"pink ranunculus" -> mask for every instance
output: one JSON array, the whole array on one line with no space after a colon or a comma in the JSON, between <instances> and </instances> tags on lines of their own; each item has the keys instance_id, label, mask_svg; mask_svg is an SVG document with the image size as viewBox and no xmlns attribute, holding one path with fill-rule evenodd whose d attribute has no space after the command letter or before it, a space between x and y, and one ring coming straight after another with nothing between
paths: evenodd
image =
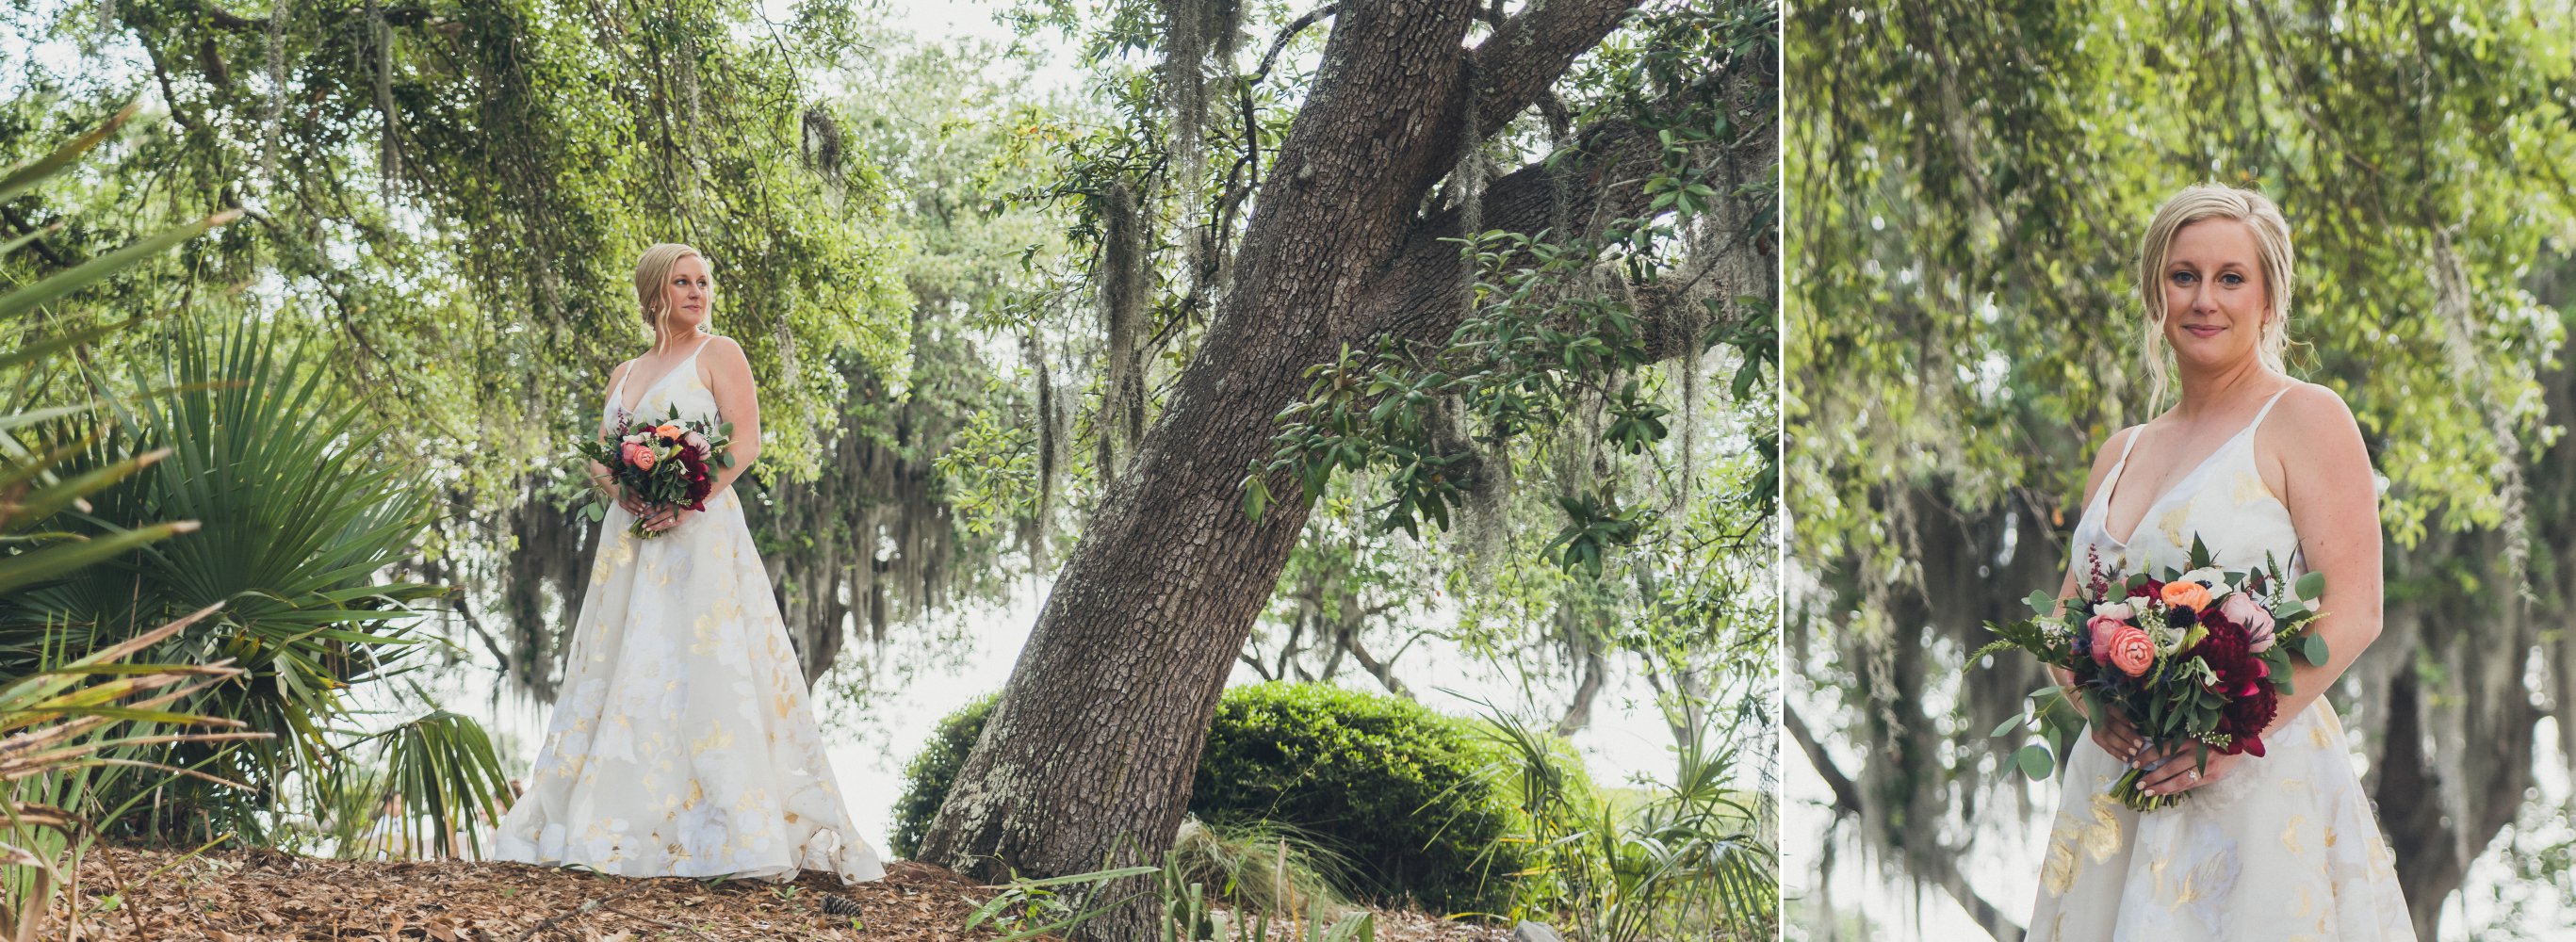
<instances>
[{"instance_id":1,"label":"pink ranunculus","mask_svg":"<svg viewBox=\"0 0 2576 942\"><path fill-rule=\"evenodd\" d=\"M654 452L648 447L630 442L622 445L621 450L622 457L632 466L640 470L650 470L656 462Z\"/></svg>"},{"instance_id":2,"label":"pink ranunculus","mask_svg":"<svg viewBox=\"0 0 2576 942\"><path fill-rule=\"evenodd\" d=\"M702 453L709 452L709 442L703 435L695 431L690 431L686 435L684 440L687 446Z\"/></svg>"},{"instance_id":3,"label":"pink ranunculus","mask_svg":"<svg viewBox=\"0 0 2576 942\"><path fill-rule=\"evenodd\" d=\"M2145 631L2137 627L2125 625L2112 633L2108 644L2110 665L2132 677L2142 676L2152 665L2155 655L2155 645Z\"/></svg>"},{"instance_id":4,"label":"pink ranunculus","mask_svg":"<svg viewBox=\"0 0 2576 942\"><path fill-rule=\"evenodd\" d=\"M2124 618L2106 614L2095 614L2087 623L2089 634L2089 653L2097 664L2109 664L2111 641L2116 632L2124 628L2135 630Z\"/></svg>"},{"instance_id":5,"label":"pink ranunculus","mask_svg":"<svg viewBox=\"0 0 2576 942\"><path fill-rule=\"evenodd\" d=\"M2245 593L2235 593L2227 597L2221 605L2221 615L2245 629L2250 641L2249 650L2257 655L2266 651L2273 645L2275 621L2271 614Z\"/></svg>"}]
</instances>

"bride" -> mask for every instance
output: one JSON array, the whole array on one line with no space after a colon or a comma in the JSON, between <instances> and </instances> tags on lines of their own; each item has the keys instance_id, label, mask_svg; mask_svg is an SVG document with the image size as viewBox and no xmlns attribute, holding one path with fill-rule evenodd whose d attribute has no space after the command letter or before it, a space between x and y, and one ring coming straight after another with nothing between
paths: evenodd
<instances>
[{"instance_id":1,"label":"bride","mask_svg":"<svg viewBox=\"0 0 2576 942\"><path fill-rule=\"evenodd\" d=\"M884 873L878 857L850 824L808 703L806 686L731 484L757 459L760 440L756 392L748 360L735 341L706 332L713 291L706 259L688 246L665 243L648 248L636 266L637 299L656 340L650 352L615 369L601 420L603 434L629 415L662 416L675 404L682 415L732 422L733 467L720 468L703 512L649 505L622 493L602 524L600 545L577 622L564 685L525 794L511 807L497 831L497 858L546 865L573 865L616 875L789 879L805 868L831 871L847 882L874 880ZM642 540L627 532L637 518L658 537ZM607 468L592 463L593 481L610 481Z\"/></svg>"},{"instance_id":2,"label":"bride","mask_svg":"<svg viewBox=\"0 0 2576 942\"><path fill-rule=\"evenodd\" d=\"M2170 197L2153 218L2139 252L2146 361L2160 403L2171 375L2179 377L2179 403L2146 424L2112 434L2094 463L2070 558L2124 571L2183 569L2195 534L2222 568L2248 568L2273 554L2293 570L2324 574L2323 616L2313 623L2330 646L2328 664L2296 666L2293 690L2262 737L2267 756L2211 754L2202 770L2188 746L2159 754L2124 721L2097 722L2069 758L2063 803L2052 828L2029 940L2410 940L2415 938L2389 850L2351 762L2346 736L2324 694L2377 636L2381 627L2381 535L2370 459L2352 413L2334 391L2287 377L2282 360L2293 284L2290 230L2276 206L2259 193L2220 186L2193 186ZM2152 794L2187 794L2179 806L2141 814L2106 794L2125 769L2148 768L2140 783ZM2060 596L2074 595L2080 573L2070 571Z\"/></svg>"}]
</instances>

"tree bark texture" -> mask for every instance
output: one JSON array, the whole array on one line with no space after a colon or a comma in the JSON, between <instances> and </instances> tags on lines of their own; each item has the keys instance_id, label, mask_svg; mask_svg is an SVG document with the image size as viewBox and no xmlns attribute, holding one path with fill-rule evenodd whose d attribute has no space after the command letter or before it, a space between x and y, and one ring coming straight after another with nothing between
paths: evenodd
<instances>
[{"instance_id":1,"label":"tree bark texture","mask_svg":"<svg viewBox=\"0 0 2576 942\"><path fill-rule=\"evenodd\" d=\"M1458 213L1419 211L1468 141L1466 94L1476 94L1477 137L1531 104L1577 55L1600 42L1636 0L1559 0L1522 13L1475 51L1462 45L1476 5L1465 0L1342 3L1314 87L1292 125L1243 239L1236 282L1164 410L1107 492L1057 581L999 703L922 843L921 858L982 880L1067 874L1159 859L1178 827L1209 720L1225 680L1304 526L1310 501L1285 499L1256 521L1243 515L1239 483L1250 466L1270 453L1274 414L1304 393L1303 370L1388 330L1438 343L1465 315L1456 247L1436 240L1457 235ZM1632 127L1589 130L1585 158L1574 171L1611 184L1571 187L1577 219L1642 215L1638 182L1653 139ZM1553 207L1545 169L1526 167L1492 183L1483 217L1486 227L1532 232L1547 226ZM1152 912L1130 904L1085 930L1092 940L1148 937ZM1140 879L1110 888L1119 896L1151 892ZM1294 494L1294 481L1280 480L1273 492Z\"/></svg>"}]
</instances>

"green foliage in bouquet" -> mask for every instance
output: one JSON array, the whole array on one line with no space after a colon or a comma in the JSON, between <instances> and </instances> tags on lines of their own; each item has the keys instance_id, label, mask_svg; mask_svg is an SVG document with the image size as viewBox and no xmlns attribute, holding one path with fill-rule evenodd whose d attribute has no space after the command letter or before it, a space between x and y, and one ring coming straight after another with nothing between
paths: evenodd
<instances>
[{"instance_id":1,"label":"green foliage in bouquet","mask_svg":"<svg viewBox=\"0 0 2576 942\"><path fill-rule=\"evenodd\" d=\"M2295 694L2292 656L2315 666L2327 662L2327 643L2311 629L2325 584L2322 574L2311 572L2289 581L2276 558L2248 571L2216 570L2206 547L2195 537L2187 558L2188 571L2165 570L2161 579L2140 572L2116 579L2098 574L2083 580L2078 593L2061 599L2037 590L2024 600L2034 617L1987 628L1998 638L1968 658L1972 667L1994 653L2018 649L2074 676L2072 687L2044 686L2024 695L2028 708L1994 728L1996 738L2025 726L2042 739L2015 752L2014 766L2034 780L2061 766L2087 724L2086 716L2118 715L2126 718L2156 745L2191 743L2197 768L2205 768L2211 751L2263 753L2260 735L2274 719L2279 698ZM2143 796L2134 789L2142 772L2132 769L2114 786L2114 793L2139 811L2170 806L2181 796ZM2068 698L2083 697L2085 713L2077 716ZM2254 601L2254 607L2220 601L2233 595Z\"/></svg>"},{"instance_id":2,"label":"green foliage in bouquet","mask_svg":"<svg viewBox=\"0 0 2576 942\"><path fill-rule=\"evenodd\" d=\"M576 463L593 462L607 469L609 477L621 490L657 507L677 506L703 510L703 499L713 491L714 468L734 468L736 457L729 448L733 422L723 422L711 427L698 419L683 419L674 403L662 420L634 417L614 434L578 443ZM615 499L606 489L599 489L580 512L591 521L602 520ZM640 518L629 526L630 535L652 539L662 532L644 529Z\"/></svg>"}]
</instances>

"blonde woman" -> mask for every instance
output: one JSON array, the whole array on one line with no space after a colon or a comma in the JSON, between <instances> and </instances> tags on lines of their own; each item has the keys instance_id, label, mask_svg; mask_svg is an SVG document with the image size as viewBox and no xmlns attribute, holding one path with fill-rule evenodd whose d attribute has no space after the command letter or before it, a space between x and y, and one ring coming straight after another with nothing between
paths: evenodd
<instances>
[{"instance_id":1,"label":"blonde woman","mask_svg":"<svg viewBox=\"0 0 2576 942\"><path fill-rule=\"evenodd\" d=\"M502 821L496 843L500 859L588 869L618 875L788 879L807 868L837 873L846 883L882 876L881 860L850 824L808 703L806 687L732 485L759 455L760 430L755 379L740 346L707 330L714 291L707 259L689 246L665 243L646 250L634 274L638 305L655 341L649 352L614 369L600 425L603 433L631 415L663 416L675 405L682 416L732 422L733 467L720 469L703 512L647 505L622 493L602 525L601 542L574 631L564 685L527 788ZM659 537L641 540L627 531L638 518ZM607 469L593 465L594 481L608 481Z\"/></svg>"},{"instance_id":2,"label":"blonde woman","mask_svg":"<svg viewBox=\"0 0 2576 942\"><path fill-rule=\"evenodd\" d=\"M2111 434L2093 465L2062 596L2075 593L2088 558L2123 572L2182 569L2196 535L2224 568L2249 568L2271 555L2295 572L2324 574L2323 615L2315 624L2331 650L2327 665L2296 667L2293 689L2264 733L2265 754L2212 755L2203 769L2187 748L2159 755L2125 722L2101 722L2071 751L2063 801L2048 843L2030 940L2379 940L2415 938L2387 844L2353 766L2345 734L2323 693L2370 645L2381 629L2381 536L2373 471L2356 420L2335 392L2288 376L2283 363L2294 282L2290 229L2277 207L2259 192L2196 185L2169 197L2154 217L2139 250L2145 357L2158 404L2177 386L2179 399L2149 422ZM2140 784L2151 794L2188 794L2176 807L2140 814L2106 793L2132 767L2148 769Z\"/></svg>"}]
</instances>

